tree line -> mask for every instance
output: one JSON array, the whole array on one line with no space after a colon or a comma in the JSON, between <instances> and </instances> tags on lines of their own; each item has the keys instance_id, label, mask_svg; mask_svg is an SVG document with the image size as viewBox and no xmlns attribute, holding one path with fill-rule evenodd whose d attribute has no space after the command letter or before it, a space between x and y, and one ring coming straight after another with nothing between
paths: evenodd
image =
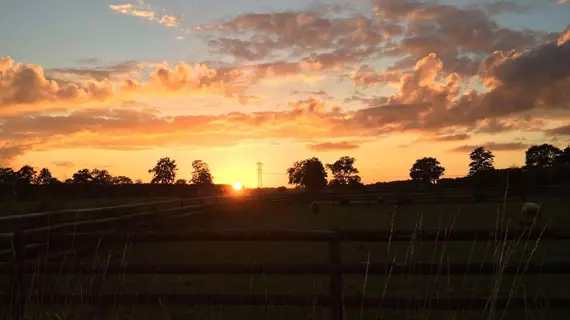
<instances>
[{"instance_id":1,"label":"tree line","mask_svg":"<svg viewBox=\"0 0 570 320\"><path fill-rule=\"evenodd\" d=\"M86 168L79 170L73 174L71 178L61 181L54 177L48 168L44 168L37 172L31 165L25 165L16 171L8 167L0 168L0 184L12 185L16 186L25 185L46 185L69 184L121 185L130 184L142 184L141 179L134 181L130 178L122 175L116 176L111 175L108 170L95 168L91 170ZM210 172L208 164L200 160L196 160L192 162L193 171L189 180L183 179L176 179L178 168L175 160L166 157L158 160L155 166L147 171L152 175L151 184L184 184L209 185L213 184L213 177Z\"/></svg>"},{"instance_id":2,"label":"tree line","mask_svg":"<svg viewBox=\"0 0 570 320\"><path fill-rule=\"evenodd\" d=\"M296 162L286 171L289 184L312 191L320 190L326 187L335 188L358 188L363 186L359 172L355 165L356 159L345 155L333 163L324 165L319 159L315 157ZM104 185L142 184L141 180L134 181L125 175L113 176L105 169L82 169L73 174L71 178L61 181L54 177L48 168L44 168L37 172L32 166L26 165L16 171L8 167L0 168L0 184L16 186L23 185L87 184ZM543 144L529 147L525 154L525 165L521 168L510 168L509 170L521 170L541 172L540 169L549 169L549 174L561 179L566 179L570 164L570 146L562 150L550 144ZM212 185L214 178L207 163L201 160L196 160L192 162L193 171L189 179L176 179L178 168L176 161L166 157L158 160L154 167L147 171L152 177L150 184L175 184ZM429 185L436 184L445 173L445 169L435 157L425 157L415 161L409 172L410 179L420 185ZM468 178L477 178L482 181L490 183L493 179L493 174L497 171L494 166L494 154L483 147L477 147L469 155L471 161L469 165ZM331 173L332 177L329 182L327 169Z\"/></svg>"},{"instance_id":3,"label":"tree line","mask_svg":"<svg viewBox=\"0 0 570 320\"><path fill-rule=\"evenodd\" d=\"M358 169L354 166L355 158L345 156L331 164L323 165L321 161L315 157L300 161L296 161L293 166L287 169L288 180L289 184L303 188L309 191L317 191L326 187L335 188L346 188L362 186L361 180ZM525 165L521 168L508 168L512 170L522 170L537 173L545 173L545 169L550 169L548 173L560 173L559 178L567 180L570 167L570 145L563 150L549 144L530 146L525 153ZM467 178L474 180L480 185L489 184L497 180L497 171L494 165L495 154L483 147L477 147L469 154L470 160ZM423 186L436 184L445 173L445 169L435 157L425 157L417 160L410 169L409 174L412 181ZM327 182L328 174L326 168L332 173L332 179Z\"/></svg>"}]
</instances>

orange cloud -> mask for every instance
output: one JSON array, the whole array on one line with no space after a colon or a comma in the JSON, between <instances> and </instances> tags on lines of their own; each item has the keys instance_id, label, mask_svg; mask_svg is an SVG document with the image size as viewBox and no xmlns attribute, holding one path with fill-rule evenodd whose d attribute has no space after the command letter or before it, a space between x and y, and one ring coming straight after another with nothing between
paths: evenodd
<instances>
[{"instance_id":1,"label":"orange cloud","mask_svg":"<svg viewBox=\"0 0 570 320\"><path fill-rule=\"evenodd\" d=\"M10 57L0 57L0 107L17 104L32 104L44 102L65 101L74 101L103 100L114 94L114 87L109 81L89 81L83 86L73 83L65 83L61 84L56 81L47 79L42 68L31 64L27 65L19 63L15 64L14 60Z\"/></svg>"},{"instance_id":2,"label":"orange cloud","mask_svg":"<svg viewBox=\"0 0 570 320\"><path fill-rule=\"evenodd\" d=\"M556 135L565 136L570 136L570 125L565 125L567 126L563 126L548 130L547 132L549 135L558 136Z\"/></svg>"},{"instance_id":3,"label":"orange cloud","mask_svg":"<svg viewBox=\"0 0 570 320\"><path fill-rule=\"evenodd\" d=\"M570 41L570 24L564 31L561 35L557 41L558 46L562 46L568 42Z\"/></svg>"},{"instance_id":4,"label":"orange cloud","mask_svg":"<svg viewBox=\"0 0 570 320\"><path fill-rule=\"evenodd\" d=\"M75 167L75 164L72 162L68 161L65 161L61 162L54 162L53 164L57 167L61 167L70 168Z\"/></svg>"},{"instance_id":5,"label":"orange cloud","mask_svg":"<svg viewBox=\"0 0 570 320\"><path fill-rule=\"evenodd\" d=\"M206 95L219 95L245 103L258 100L257 96L243 93L246 88L238 83L243 74L236 69L217 70L202 64L191 66L183 62L179 63L173 68L158 64L154 65L155 71L151 72L148 81L142 83L135 79L126 77L134 75L138 77L141 71L152 64L129 62L103 68L62 68L49 70L49 78L40 66L17 63L10 57L0 57L0 114L16 114L20 112L42 111L41 105L49 105L52 109L58 106L69 107L88 102L93 103L125 99L135 96L148 95L183 94Z\"/></svg>"},{"instance_id":6,"label":"orange cloud","mask_svg":"<svg viewBox=\"0 0 570 320\"><path fill-rule=\"evenodd\" d=\"M164 15L159 21L159 23L167 27L174 27L178 26L183 19L182 17L178 16L168 15Z\"/></svg>"},{"instance_id":7,"label":"orange cloud","mask_svg":"<svg viewBox=\"0 0 570 320\"><path fill-rule=\"evenodd\" d=\"M515 151L524 150L528 148L529 146L525 144L518 142L509 142L503 143L487 142L480 145L465 145L454 148L449 151L454 152L462 152L460 153L470 152L474 149L478 147L483 147L491 151Z\"/></svg>"},{"instance_id":8,"label":"orange cloud","mask_svg":"<svg viewBox=\"0 0 570 320\"><path fill-rule=\"evenodd\" d=\"M109 5L109 8L113 11L117 12L124 15L129 15L137 17L141 17L152 21L155 17L155 12L150 10L141 10L135 9L135 7L131 4L119 4L117 5Z\"/></svg>"},{"instance_id":9,"label":"orange cloud","mask_svg":"<svg viewBox=\"0 0 570 320\"><path fill-rule=\"evenodd\" d=\"M306 146L309 150L317 152L335 151L344 150L350 150L359 148L359 145L357 143L342 141L340 142L329 142L314 144L310 144Z\"/></svg>"},{"instance_id":10,"label":"orange cloud","mask_svg":"<svg viewBox=\"0 0 570 320\"><path fill-rule=\"evenodd\" d=\"M95 63L90 63L90 66L86 67L62 68L54 68L46 70L51 78L58 79L62 79L67 81L78 82L86 80L95 80L99 81L106 80L125 80L131 78L139 77L140 73L147 68L152 67L153 63L145 63L134 61L128 61L112 64L105 64L95 60Z\"/></svg>"},{"instance_id":11,"label":"orange cloud","mask_svg":"<svg viewBox=\"0 0 570 320\"><path fill-rule=\"evenodd\" d=\"M401 75L398 71L392 71L378 72L366 65L362 65L357 70L352 73L352 77L353 85L361 87L370 87L382 84L395 84L399 83Z\"/></svg>"},{"instance_id":12,"label":"orange cloud","mask_svg":"<svg viewBox=\"0 0 570 320\"><path fill-rule=\"evenodd\" d=\"M462 133L457 134L443 135L435 137L431 140L440 142L447 141L455 141L468 140L471 136L468 134Z\"/></svg>"}]
</instances>

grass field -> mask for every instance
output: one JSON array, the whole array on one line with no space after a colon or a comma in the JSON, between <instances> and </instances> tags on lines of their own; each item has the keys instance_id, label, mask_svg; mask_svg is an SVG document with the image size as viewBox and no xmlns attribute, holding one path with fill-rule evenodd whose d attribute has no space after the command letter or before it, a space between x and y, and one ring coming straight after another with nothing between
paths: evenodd
<instances>
[{"instance_id":1,"label":"grass field","mask_svg":"<svg viewBox=\"0 0 570 320\"><path fill-rule=\"evenodd\" d=\"M74 209L95 208L128 204L133 204L156 201L169 200L164 198L142 198L134 197L132 198L97 198L75 199L47 199L43 201L27 201L7 200L0 202L0 215L13 215L60 210Z\"/></svg>"},{"instance_id":2,"label":"grass field","mask_svg":"<svg viewBox=\"0 0 570 320\"><path fill-rule=\"evenodd\" d=\"M411 205L395 209L390 205L354 205L344 206L322 205L320 215L310 213L308 205L258 202L232 205L211 213L192 216L165 226L168 231L194 230L239 229L251 230L308 229L440 230L519 228L521 223L520 208L522 203L488 203ZM344 276L344 294L364 294L369 297L380 297L384 294L402 294L409 298L471 296L482 297L507 296L514 290L521 296L541 298L559 296L570 297L570 275L479 275L469 276L441 274L437 276L407 275L392 275L388 273L383 275ZM117 292L119 282L123 293L250 293L273 294L327 294L329 277L325 276L294 276L270 275L248 276L211 275L126 276L120 280L117 276L107 275L104 280L101 276L61 277L52 278L47 290L78 290L82 292ZM98 253L66 258L85 264L105 263L108 258L130 263L161 262L176 264L181 263L275 263L280 262L327 263L327 244L313 243L193 242L189 243L119 244L100 249ZM570 260L570 245L569 241L537 242L453 242L441 241L437 243L343 243L342 248L342 262L405 262L411 265L420 262L485 262L502 260L515 265L524 265L528 260L536 263ZM164 305L160 307L138 306L133 308L123 307L112 312L107 310L109 318L160 319L317 319L326 318L327 308L317 307L300 308L284 307L235 307L211 306L182 308L178 306ZM403 305L400 311L369 309L347 310L347 319L424 319L468 319L489 318L487 313L460 310L447 312L426 312ZM543 204L543 217L533 228L540 229L547 225L570 229L570 199L550 198L532 199ZM568 315L539 306L529 306L528 310L509 311L505 314L508 319L532 318L547 319L567 319ZM68 306L62 311L63 315L82 315L89 318L105 318L106 311L94 306L79 309ZM501 318L503 311L497 311L497 318Z\"/></svg>"}]
</instances>

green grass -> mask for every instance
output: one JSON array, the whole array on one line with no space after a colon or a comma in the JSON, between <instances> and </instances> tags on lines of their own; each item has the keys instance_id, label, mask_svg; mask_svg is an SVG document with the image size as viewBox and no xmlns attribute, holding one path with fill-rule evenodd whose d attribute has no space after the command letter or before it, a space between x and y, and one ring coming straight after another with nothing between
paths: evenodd
<instances>
[{"instance_id":1,"label":"green grass","mask_svg":"<svg viewBox=\"0 0 570 320\"><path fill-rule=\"evenodd\" d=\"M321 214L313 215L306 205L282 203L277 204L261 203L238 204L210 214L192 216L165 226L169 231L234 229L255 230L300 229L337 229L410 230L481 229L496 230L499 216L499 223L510 228L519 228L521 202L505 205L492 203L413 205L395 209L389 205L322 206ZM536 297L570 296L570 275L493 275L467 276L442 274L434 276L384 274L363 276L344 276L344 293L379 297L383 294L401 294L407 297L424 297L427 292L440 297L471 295L480 297L507 296L512 288L518 288L518 294ZM325 243L251 242L193 242L187 243L132 244L125 248L124 243L102 248L94 258L93 253L74 257L77 263L93 264L94 259L105 261L108 256L134 264L147 262L184 263L271 263L327 263L327 247ZM535 263L570 260L570 241L541 241L535 250L535 242L511 244L506 251L502 242L442 242L436 243L343 243L342 248L342 262L379 262L394 261L412 264L419 262L467 262L496 261L498 256L518 265L531 261ZM269 275L241 276L217 275L146 275L142 276L125 276L122 282L122 292L137 293L174 293L193 292L198 293L327 294L329 280L327 276L291 276ZM82 314L89 318L92 312L101 312L96 319L116 318L153 319L322 319L328 310L320 307L299 308L274 306L262 307L225 307L221 306L185 307L165 305L161 307L139 306L134 308L122 307L118 310L100 310L93 306L76 309L69 307L58 311L70 315ZM98 283L102 292L115 293L120 280L115 276L107 275L104 281L101 276L55 277L48 281L50 290L62 290L87 291ZM570 199L544 198L532 200L543 203L543 217L534 228L541 229L547 224L560 228L570 228ZM404 315L416 319L479 319L481 312L428 312L409 310L404 306L399 312L386 310L381 311L384 319L401 319ZM565 319L569 316L557 311L534 308L524 311L509 310L507 319L533 318L544 319ZM376 319L378 309L347 310L347 319ZM496 311L500 320L503 311Z\"/></svg>"}]
</instances>

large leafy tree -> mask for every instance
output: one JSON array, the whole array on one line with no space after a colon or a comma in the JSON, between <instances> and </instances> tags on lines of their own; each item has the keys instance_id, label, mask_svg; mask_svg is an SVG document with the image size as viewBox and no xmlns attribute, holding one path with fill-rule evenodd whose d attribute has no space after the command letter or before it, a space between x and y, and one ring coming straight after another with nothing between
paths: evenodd
<instances>
[{"instance_id":1,"label":"large leafy tree","mask_svg":"<svg viewBox=\"0 0 570 320\"><path fill-rule=\"evenodd\" d=\"M175 184L180 185L185 185L187 184L187 180L185 179L177 179L175 183Z\"/></svg>"},{"instance_id":2,"label":"large leafy tree","mask_svg":"<svg viewBox=\"0 0 570 320\"><path fill-rule=\"evenodd\" d=\"M556 157L555 162L556 164L561 165L570 165L570 146L568 146Z\"/></svg>"},{"instance_id":3,"label":"large leafy tree","mask_svg":"<svg viewBox=\"0 0 570 320\"><path fill-rule=\"evenodd\" d=\"M31 184L35 182L37 173L35 169L29 165L25 165L17 172L16 173L16 178L19 183L27 184Z\"/></svg>"},{"instance_id":4,"label":"large leafy tree","mask_svg":"<svg viewBox=\"0 0 570 320\"><path fill-rule=\"evenodd\" d=\"M108 171L104 169L98 169L96 168L91 171L92 181L93 183L98 184L111 184L113 183L114 179Z\"/></svg>"},{"instance_id":5,"label":"large leafy tree","mask_svg":"<svg viewBox=\"0 0 570 320\"><path fill-rule=\"evenodd\" d=\"M93 178L89 169L81 169L72 175L72 183L81 183L85 184L86 183L90 183L93 179Z\"/></svg>"},{"instance_id":6,"label":"large leafy tree","mask_svg":"<svg viewBox=\"0 0 570 320\"><path fill-rule=\"evenodd\" d=\"M172 184L175 180L176 176L176 172L178 169L175 160L171 160L169 157L165 157L158 160L156 165L151 169L147 172L153 175L151 183L156 184Z\"/></svg>"},{"instance_id":7,"label":"large leafy tree","mask_svg":"<svg viewBox=\"0 0 570 320\"><path fill-rule=\"evenodd\" d=\"M444 173L445 169L436 158L430 157L424 157L416 161L410 170L410 177L415 181L421 182L427 184L431 184L437 182Z\"/></svg>"},{"instance_id":8,"label":"large leafy tree","mask_svg":"<svg viewBox=\"0 0 570 320\"><path fill-rule=\"evenodd\" d=\"M544 144L540 145L531 146L526 152L526 166L530 168L545 168L552 167L555 162L556 158L562 154L561 150L554 146L549 144Z\"/></svg>"},{"instance_id":9,"label":"large leafy tree","mask_svg":"<svg viewBox=\"0 0 570 320\"><path fill-rule=\"evenodd\" d=\"M112 181L112 184L124 185L125 184L133 184L133 180L131 178L124 176L116 176L118 177L113 177L111 181Z\"/></svg>"},{"instance_id":10,"label":"large leafy tree","mask_svg":"<svg viewBox=\"0 0 570 320\"><path fill-rule=\"evenodd\" d=\"M11 184L15 182L16 174L13 170L12 168L6 167L4 168L0 168L0 184Z\"/></svg>"},{"instance_id":11,"label":"large leafy tree","mask_svg":"<svg viewBox=\"0 0 570 320\"><path fill-rule=\"evenodd\" d=\"M287 171L289 180L289 184L299 186L309 191L317 191L323 189L327 183L327 173L321 161L317 157L295 162Z\"/></svg>"},{"instance_id":12,"label":"large leafy tree","mask_svg":"<svg viewBox=\"0 0 570 320\"><path fill-rule=\"evenodd\" d=\"M191 180L192 183L198 185L209 185L213 184L213 177L211 174L208 164L201 160L196 160L192 162L193 170Z\"/></svg>"},{"instance_id":13,"label":"large leafy tree","mask_svg":"<svg viewBox=\"0 0 570 320\"><path fill-rule=\"evenodd\" d=\"M469 176L473 176L477 173L485 171L494 170L494 157L495 157L491 151L487 150L483 147L477 147L471 152L470 156L471 162L469 165Z\"/></svg>"},{"instance_id":14,"label":"large leafy tree","mask_svg":"<svg viewBox=\"0 0 570 320\"><path fill-rule=\"evenodd\" d=\"M49 185L56 184L60 183L60 181L52 176L52 174L48 168L42 168L36 178L36 182L35 183L39 185Z\"/></svg>"},{"instance_id":15,"label":"large leafy tree","mask_svg":"<svg viewBox=\"0 0 570 320\"><path fill-rule=\"evenodd\" d=\"M355 158L344 156L335 162L331 164L327 164L326 167L331 171L333 178L330 183L333 185L350 185L359 184L361 179L358 175L359 172L357 168L354 168Z\"/></svg>"}]
</instances>

